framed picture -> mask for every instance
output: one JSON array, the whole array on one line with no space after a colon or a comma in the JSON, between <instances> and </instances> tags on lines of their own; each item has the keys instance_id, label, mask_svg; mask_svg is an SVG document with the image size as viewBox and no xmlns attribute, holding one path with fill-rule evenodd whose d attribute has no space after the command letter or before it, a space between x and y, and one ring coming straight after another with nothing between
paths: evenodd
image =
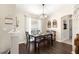
<instances>
[{"instance_id":1,"label":"framed picture","mask_svg":"<svg viewBox=\"0 0 79 59\"><path fill-rule=\"evenodd\" d=\"M48 28L51 28L51 21L48 21Z\"/></svg>"},{"instance_id":2,"label":"framed picture","mask_svg":"<svg viewBox=\"0 0 79 59\"><path fill-rule=\"evenodd\" d=\"M7 17L5 17L5 24L12 25L13 23L13 18Z\"/></svg>"},{"instance_id":3,"label":"framed picture","mask_svg":"<svg viewBox=\"0 0 79 59\"><path fill-rule=\"evenodd\" d=\"M52 23L53 28L57 28L57 20L55 18Z\"/></svg>"}]
</instances>

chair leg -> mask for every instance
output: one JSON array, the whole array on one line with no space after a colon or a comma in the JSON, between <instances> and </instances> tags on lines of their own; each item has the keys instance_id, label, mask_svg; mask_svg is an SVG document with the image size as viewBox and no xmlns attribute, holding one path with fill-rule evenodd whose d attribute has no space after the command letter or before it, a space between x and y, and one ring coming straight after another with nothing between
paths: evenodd
<instances>
[{"instance_id":1,"label":"chair leg","mask_svg":"<svg viewBox=\"0 0 79 59\"><path fill-rule=\"evenodd\" d=\"M40 46L38 42L37 44L37 50L36 48L38 54L39 52L40 54Z\"/></svg>"},{"instance_id":2,"label":"chair leg","mask_svg":"<svg viewBox=\"0 0 79 59\"><path fill-rule=\"evenodd\" d=\"M47 40L47 44L49 48L50 45L50 40Z\"/></svg>"},{"instance_id":3,"label":"chair leg","mask_svg":"<svg viewBox=\"0 0 79 59\"><path fill-rule=\"evenodd\" d=\"M50 48L52 46L52 42L50 38L49 42Z\"/></svg>"},{"instance_id":4,"label":"chair leg","mask_svg":"<svg viewBox=\"0 0 79 59\"><path fill-rule=\"evenodd\" d=\"M27 47L27 53L30 53L30 48L28 44Z\"/></svg>"},{"instance_id":5,"label":"chair leg","mask_svg":"<svg viewBox=\"0 0 79 59\"><path fill-rule=\"evenodd\" d=\"M36 46L36 53L40 52L39 51L39 43L37 43Z\"/></svg>"},{"instance_id":6,"label":"chair leg","mask_svg":"<svg viewBox=\"0 0 79 59\"><path fill-rule=\"evenodd\" d=\"M38 42L38 53L40 53L40 46Z\"/></svg>"}]
</instances>

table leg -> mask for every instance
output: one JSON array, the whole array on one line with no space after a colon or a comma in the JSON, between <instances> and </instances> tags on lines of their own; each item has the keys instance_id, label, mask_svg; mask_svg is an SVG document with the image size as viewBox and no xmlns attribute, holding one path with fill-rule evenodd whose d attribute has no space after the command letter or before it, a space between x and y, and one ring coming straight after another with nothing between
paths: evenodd
<instances>
[{"instance_id":1,"label":"table leg","mask_svg":"<svg viewBox=\"0 0 79 59\"><path fill-rule=\"evenodd\" d=\"M34 51L36 54L36 38L35 36L34 45Z\"/></svg>"},{"instance_id":2,"label":"table leg","mask_svg":"<svg viewBox=\"0 0 79 59\"><path fill-rule=\"evenodd\" d=\"M51 35L51 45L53 45L53 39L52 41L53 37L52 39L52 33Z\"/></svg>"}]
</instances>

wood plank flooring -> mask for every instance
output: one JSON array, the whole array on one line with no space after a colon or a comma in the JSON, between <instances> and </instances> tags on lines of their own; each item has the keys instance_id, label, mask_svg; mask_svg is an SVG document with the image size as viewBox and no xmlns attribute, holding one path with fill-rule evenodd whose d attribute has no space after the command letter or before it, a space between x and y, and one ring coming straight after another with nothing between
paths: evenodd
<instances>
[{"instance_id":1,"label":"wood plank flooring","mask_svg":"<svg viewBox=\"0 0 79 59\"><path fill-rule=\"evenodd\" d=\"M46 45L40 47L40 51L39 54L71 54L72 50L72 45L67 44L60 42L54 41L53 46L50 47ZM35 50L31 50L30 54L35 54L34 51ZM23 51L25 52L20 54L27 54L27 51ZM32 45L33 45L33 44L32 43ZM37 54L38 54L38 53L37 52Z\"/></svg>"},{"instance_id":2,"label":"wood plank flooring","mask_svg":"<svg viewBox=\"0 0 79 59\"><path fill-rule=\"evenodd\" d=\"M43 54L71 54L72 50L72 45L67 44L60 42L56 42L58 41L54 42L53 46L48 48L46 47L45 47L42 49L41 49L40 53Z\"/></svg>"}]
</instances>

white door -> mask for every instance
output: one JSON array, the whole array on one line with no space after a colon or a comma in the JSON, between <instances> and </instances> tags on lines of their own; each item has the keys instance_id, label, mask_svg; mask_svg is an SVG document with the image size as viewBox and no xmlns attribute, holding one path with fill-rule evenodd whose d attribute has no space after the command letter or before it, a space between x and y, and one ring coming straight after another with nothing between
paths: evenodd
<instances>
[{"instance_id":1,"label":"white door","mask_svg":"<svg viewBox=\"0 0 79 59\"><path fill-rule=\"evenodd\" d=\"M61 36L62 40L67 40L72 39L72 20L71 15L67 15L67 16L62 17L61 22Z\"/></svg>"}]
</instances>

